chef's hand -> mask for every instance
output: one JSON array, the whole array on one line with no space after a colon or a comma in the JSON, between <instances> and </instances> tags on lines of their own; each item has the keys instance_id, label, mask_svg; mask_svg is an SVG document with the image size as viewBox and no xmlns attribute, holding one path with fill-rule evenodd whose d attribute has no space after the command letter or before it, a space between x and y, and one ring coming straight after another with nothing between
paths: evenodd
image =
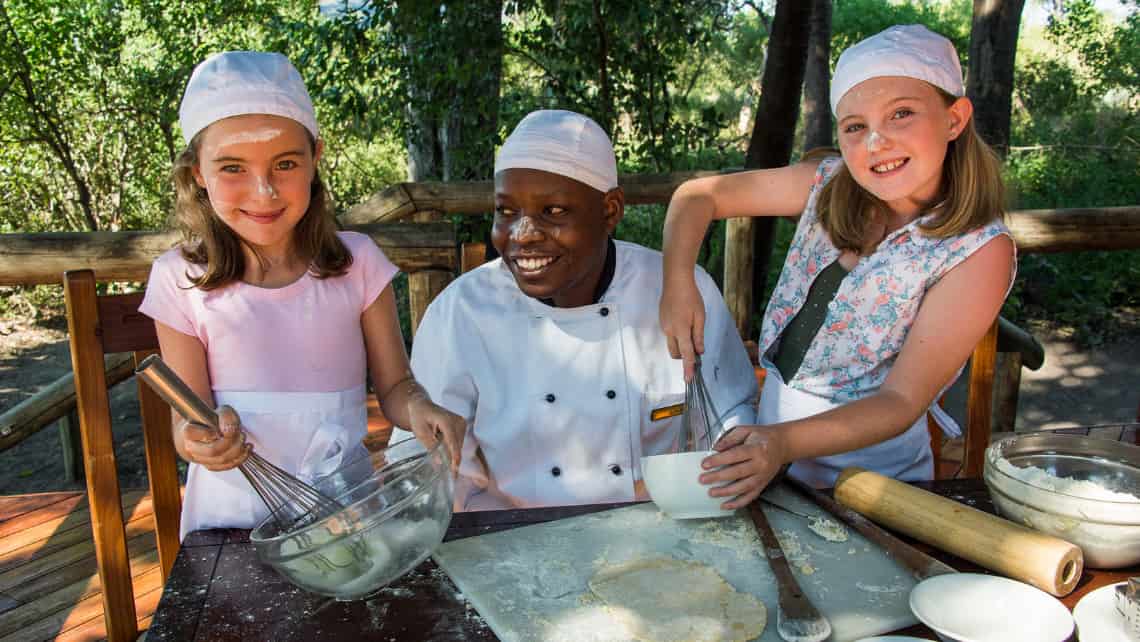
<instances>
[{"instance_id":1,"label":"chef's hand","mask_svg":"<svg viewBox=\"0 0 1140 642\"><path fill-rule=\"evenodd\" d=\"M187 461L199 464L212 471L224 471L240 465L247 457L252 449L252 445L246 443L239 416L232 407L224 405L217 409L220 430L207 425L186 421L180 422L176 429L176 443L180 443L179 454Z\"/></svg>"},{"instance_id":2,"label":"chef's hand","mask_svg":"<svg viewBox=\"0 0 1140 642\"><path fill-rule=\"evenodd\" d=\"M686 382L691 381L695 372L696 357L704 352L704 340L705 310L702 297L691 274L674 282L665 282L659 308L661 328L666 336L669 352L673 358L683 359L684 377Z\"/></svg>"},{"instance_id":3,"label":"chef's hand","mask_svg":"<svg viewBox=\"0 0 1140 642\"><path fill-rule=\"evenodd\" d=\"M409 401L408 410L412 432L421 443L430 448L436 444L437 436L441 436L451 456L451 467L453 472L457 472L460 461L462 444L466 433L466 420L434 403L424 394L416 396Z\"/></svg>"},{"instance_id":4,"label":"chef's hand","mask_svg":"<svg viewBox=\"0 0 1140 642\"><path fill-rule=\"evenodd\" d=\"M717 485L709 490L709 496L733 498L721 504L721 508L728 510L743 507L754 501L777 474L785 463L785 443L780 433L768 426L748 426L740 425L721 437L714 446L718 453L703 460L702 465L707 471L699 477L699 483Z\"/></svg>"}]
</instances>

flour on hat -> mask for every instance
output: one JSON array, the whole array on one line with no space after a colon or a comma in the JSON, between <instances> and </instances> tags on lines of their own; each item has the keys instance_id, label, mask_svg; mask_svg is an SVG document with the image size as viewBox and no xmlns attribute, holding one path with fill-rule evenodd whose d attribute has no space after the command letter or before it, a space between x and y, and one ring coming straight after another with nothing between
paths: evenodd
<instances>
[{"instance_id":1,"label":"flour on hat","mask_svg":"<svg viewBox=\"0 0 1140 642\"><path fill-rule=\"evenodd\" d=\"M278 53L243 51L227 51L210 56L195 68L187 85L179 110L179 118L185 141L189 145L195 135L216 121L233 116L252 114L267 114L293 119L303 126L316 138L320 137L312 102L299 73L285 56Z\"/></svg>"},{"instance_id":2,"label":"flour on hat","mask_svg":"<svg viewBox=\"0 0 1140 642\"><path fill-rule=\"evenodd\" d=\"M572 178L605 193L618 186L616 162L612 144L607 134L595 121L581 114L564 110L541 110L530 113L521 120L499 150L494 167L495 174L507 169L516 168L536 169Z\"/></svg>"},{"instance_id":3,"label":"flour on hat","mask_svg":"<svg viewBox=\"0 0 1140 642\"><path fill-rule=\"evenodd\" d=\"M860 83L872 78L891 76L907 77L925 81L955 96L965 95L961 67L953 44L946 38L919 24L893 26L846 49L838 60L830 87L830 105L834 115L841 99L847 92Z\"/></svg>"}]
</instances>

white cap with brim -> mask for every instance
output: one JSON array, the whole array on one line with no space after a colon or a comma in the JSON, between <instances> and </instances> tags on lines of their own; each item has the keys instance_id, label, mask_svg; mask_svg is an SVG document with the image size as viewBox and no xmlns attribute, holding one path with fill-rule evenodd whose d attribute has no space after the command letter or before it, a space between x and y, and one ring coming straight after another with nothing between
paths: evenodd
<instances>
[{"instance_id":1,"label":"white cap with brim","mask_svg":"<svg viewBox=\"0 0 1140 642\"><path fill-rule=\"evenodd\" d=\"M618 186L616 160L611 142L607 134L595 121L581 114L564 110L541 110L530 113L521 120L502 145L495 160L494 173L513 168L535 169L565 176L583 183L604 193Z\"/></svg>"},{"instance_id":2,"label":"white cap with brim","mask_svg":"<svg viewBox=\"0 0 1140 642\"><path fill-rule=\"evenodd\" d=\"M315 139L319 137L315 113L309 94L299 73L285 56L278 53L243 51L228 51L211 56L197 66L190 77L179 110L179 118L185 142L189 145L194 136L214 122L230 117L251 114L268 114L292 119L304 126Z\"/></svg>"},{"instance_id":3,"label":"white cap with brim","mask_svg":"<svg viewBox=\"0 0 1140 642\"><path fill-rule=\"evenodd\" d=\"M925 81L955 96L964 96L964 90L961 66L953 44L946 38L919 24L893 26L846 49L840 56L832 79L830 91L830 104L832 112L837 115L837 105L845 94L860 83L873 78L891 76L907 77Z\"/></svg>"}]
</instances>

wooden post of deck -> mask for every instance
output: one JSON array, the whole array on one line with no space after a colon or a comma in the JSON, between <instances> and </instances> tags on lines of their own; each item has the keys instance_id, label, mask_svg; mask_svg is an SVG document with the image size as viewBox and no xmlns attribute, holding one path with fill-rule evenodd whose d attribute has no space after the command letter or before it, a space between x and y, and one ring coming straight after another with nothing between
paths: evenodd
<instances>
[{"instance_id":1,"label":"wooden post of deck","mask_svg":"<svg viewBox=\"0 0 1140 642\"><path fill-rule=\"evenodd\" d=\"M414 335L428 305L446 286L454 276L452 272L443 270L426 269L409 274L408 282L409 309L411 320L411 330ZM425 211L416 213L412 218L416 223L442 221L445 216L436 211Z\"/></svg>"},{"instance_id":2,"label":"wooden post of deck","mask_svg":"<svg viewBox=\"0 0 1140 642\"><path fill-rule=\"evenodd\" d=\"M754 263L753 249L754 227L752 218L733 218L726 221L725 257L723 295L741 338L747 339L752 335L751 322L754 303L752 287Z\"/></svg>"}]
</instances>

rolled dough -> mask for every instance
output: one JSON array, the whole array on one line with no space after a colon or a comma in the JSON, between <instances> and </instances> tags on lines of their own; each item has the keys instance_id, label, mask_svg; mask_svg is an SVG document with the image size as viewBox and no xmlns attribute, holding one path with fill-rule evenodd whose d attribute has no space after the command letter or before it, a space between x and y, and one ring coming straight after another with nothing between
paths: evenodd
<instances>
[{"instance_id":1,"label":"rolled dough","mask_svg":"<svg viewBox=\"0 0 1140 642\"><path fill-rule=\"evenodd\" d=\"M767 618L765 606L753 595L736 591L713 568L701 563L664 557L638 560L603 568L589 581L589 588L604 604L614 628L615 638L659 642L706 642L730 640L740 642L757 638L764 630Z\"/></svg>"}]
</instances>

